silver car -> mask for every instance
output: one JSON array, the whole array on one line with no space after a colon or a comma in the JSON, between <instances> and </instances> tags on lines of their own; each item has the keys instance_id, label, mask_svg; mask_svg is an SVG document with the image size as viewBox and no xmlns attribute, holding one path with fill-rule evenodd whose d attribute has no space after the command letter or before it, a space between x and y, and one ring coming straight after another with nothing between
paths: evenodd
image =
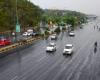
<instances>
[{"instance_id":1,"label":"silver car","mask_svg":"<svg viewBox=\"0 0 100 80\"><path fill-rule=\"evenodd\" d=\"M53 52L51 51L56 51L56 44L54 43L50 43L46 48L47 53L48 51Z\"/></svg>"},{"instance_id":2,"label":"silver car","mask_svg":"<svg viewBox=\"0 0 100 80\"><path fill-rule=\"evenodd\" d=\"M69 31L69 36L75 36L75 34L72 30L70 33Z\"/></svg>"},{"instance_id":3,"label":"silver car","mask_svg":"<svg viewBox=\"0 0 100 80\"><path fill-rule=\"evenodd\" d=\"M73 52L73 48L74 48L72 44L66 44L64 48L63 53L65 55L71 55Z\"/></svg>"}]
</instances>

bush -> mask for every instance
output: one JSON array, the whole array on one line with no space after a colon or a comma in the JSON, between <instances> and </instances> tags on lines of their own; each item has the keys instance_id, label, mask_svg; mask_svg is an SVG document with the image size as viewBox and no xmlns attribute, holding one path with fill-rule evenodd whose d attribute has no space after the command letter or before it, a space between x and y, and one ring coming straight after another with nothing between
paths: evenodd
<instances>
[{"instance_id":1,"label":"bush","mask_svg":"<svg viewBox=\"0 0 100 80\"><path fill-rule=\"evenodd\" d=\"M44 34L40 34L41 37L44 37Z\"/></svg>"},{"instance_id":2,"label":"bush","mask_svg":"<svg viewBox=\"0 0 100 80\"><path fill-rule=\"evenodd\" d=\"M46 29L45 34L45 35L49 35L49 33Z\"/></svg>"},{"instance_id":3,"label":"bush","mask_svg":"<svg viewBox=\"0 0 100 80\"><path fill-rule=\"evenodd\" d=\"M66 30L65 26L64 28L63 26L62 30Z\"/></svg>"},{"instance_id":4,"label":"bush","mask_svg":"<svg viewBox=\"0 0 100 80\"><path fill-rule=\"evenodd\" d=\"M60 33L60 27L57 27L54 32L58 33L56 34Z\"/></svg>"}]
</instances>

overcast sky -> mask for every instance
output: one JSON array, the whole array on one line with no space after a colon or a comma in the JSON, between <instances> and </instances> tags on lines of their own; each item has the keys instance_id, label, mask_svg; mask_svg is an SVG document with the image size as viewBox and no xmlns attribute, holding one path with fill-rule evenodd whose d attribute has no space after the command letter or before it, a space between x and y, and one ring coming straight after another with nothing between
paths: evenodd
<instances>
[{"instance_id":1,"label":"overcast sky","mask_svg":"<svg viewBox=\"0 0 100 80\"><path fill-rule=\"evenodd\" d=\"M70 10L79 11L84 13L93 14L100 15L100 0L30 0L30 1L44 9L63 9Z\"/></svg>"}]
</instances>

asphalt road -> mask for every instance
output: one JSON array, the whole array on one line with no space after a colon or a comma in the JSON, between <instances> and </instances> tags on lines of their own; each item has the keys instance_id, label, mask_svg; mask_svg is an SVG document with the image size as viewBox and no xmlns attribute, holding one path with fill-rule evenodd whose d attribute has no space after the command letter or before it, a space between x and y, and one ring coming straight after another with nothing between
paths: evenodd
<instances>
[{"instance_id":1,"label":"asphalt road","mask_svg":"<svg viewBox=\"0 0 100 80\"><path fill-rule=\"evenodd\" d=\"M100 80L100 31L98 31L96 27L94 30L94 25L97 24L99 24L98 21L93 21L93 22L86 24L83 29L79 29L75 30L75 37L69 37L67 33L68 32L61 33L59 34L58 39L57 41L53 41L57 44L57 51L52 53L46 53L45 48L46 50L46 47L51 40L50 39L46 40L42 40L35 42L32 46L20 51L18 51L12 54L10 54L0 59L0 80ZM64 47L66 43L72 43L74 46L74 52L72 56L63 56L62 54ZM98 46L96 54L94 51L94 42L96 41L98 42Z\"/></svg>"}]
</instances>

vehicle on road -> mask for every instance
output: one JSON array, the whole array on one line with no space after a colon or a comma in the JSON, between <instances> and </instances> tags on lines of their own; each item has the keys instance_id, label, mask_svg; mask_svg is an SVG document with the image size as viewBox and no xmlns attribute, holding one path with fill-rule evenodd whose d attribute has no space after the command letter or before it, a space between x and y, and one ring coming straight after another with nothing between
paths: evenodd
<instances>
[{"instance_id":1,"label":"vehicle on road","mask_svg":"<svg viewBox=\"0 0 100 80\"><path fill-rule=\"evenodd\" d=\"M94 47L97 47L97 42L95 42L94 45Z\"/></svg>"},{"instance_id":2,"label":"vehicle on road","mask_svg":"<svg viewBox=\"0 0 100 80\"><path fill-rule=\"evenodd\" d=\"M25 32L21 35L26 36L31 36L33 34L31 33Z\"/></svg>"},{"instance_id":3,"label":"vehicle on road","mask_svg":"<svg viewBox=\"0 0 100 80\"><path fill-rule=\"evenodd\" d=\"M51 52L56 51L56 44L55 43L51 43L47 46L46 51L49 52L50 51Z\"/></svg>"},{"instance_id":4,"label":"vehicle on road","mask_svg":"<svg viewBox=\"0 0 100 80\"><path fill-rule=\"evenodd\" d=\"M1 39L0 37L0 46L3 46L10 45L12 42L8 39L2 37Z\"/></svg>"},{"instance_id":5,"label":"vehicle on road","mask_svg":"<svg viewBox=\"0 0 100 80\"><path fill-rule=\"evenodd\" d=\"M51 40L57 40L57 34L53 34L49 37L51 37Z\"/></svg>"},{"instance_id":6,"label":"vehicle on road","mask_svg":"<svg viewBox=\"0 0 100 80\"><path fill-rule=\"evenodd\" d=\"M28 32L25 32L21 35L25 36L28 36Z\"/></svg>"},{"instance_id":7,"label":"vehicle on road","mask_svg":"<svg viewBox=\"0 0 100 80\"><path fill-rule=\"evenodd\" d=\"M83 29L83 26L80 26L80 29Z\"/></svg>"},{"instance_id":8,"label":"vehicle on road","mask_svg":"<svg viewBox=\"0 0 100 80\"><path fill-rule=\"evenodd\" d=\"M27 30L28 36L32 36L33 34L33 30L31 29L29 29Z\"/></svg>"},{"instance_id":9,"label":"vehicle on road","mask_svg":"<svg viewBox=\"0 0 100 80\"><path fill-rule=\"evenodd\" d=\"M72 44L66 44L63 51L63 55L71 55L73 52L73 48L74 48Z\"/></svg>"},{"instance_id":10,"label":"vehicle on road","mask_svg":"<svg viewBox=\"0 0 100 80\"><path fill-rule=\"evenodd\" d=\"M34 32L30 35L34 36L38 36L40 34L38 32Z\"/></svg>"},{"instance_id":11,"label":"vehicle on road","mask_svg":"<svg viewBox=\"0 0 100 80\"><path fill-rule=\"evenodd\" d=\"M70 31L72 32L69 32L69 36L75 36L75 35L74 31Z\"/></svg>"}]
</instances>

